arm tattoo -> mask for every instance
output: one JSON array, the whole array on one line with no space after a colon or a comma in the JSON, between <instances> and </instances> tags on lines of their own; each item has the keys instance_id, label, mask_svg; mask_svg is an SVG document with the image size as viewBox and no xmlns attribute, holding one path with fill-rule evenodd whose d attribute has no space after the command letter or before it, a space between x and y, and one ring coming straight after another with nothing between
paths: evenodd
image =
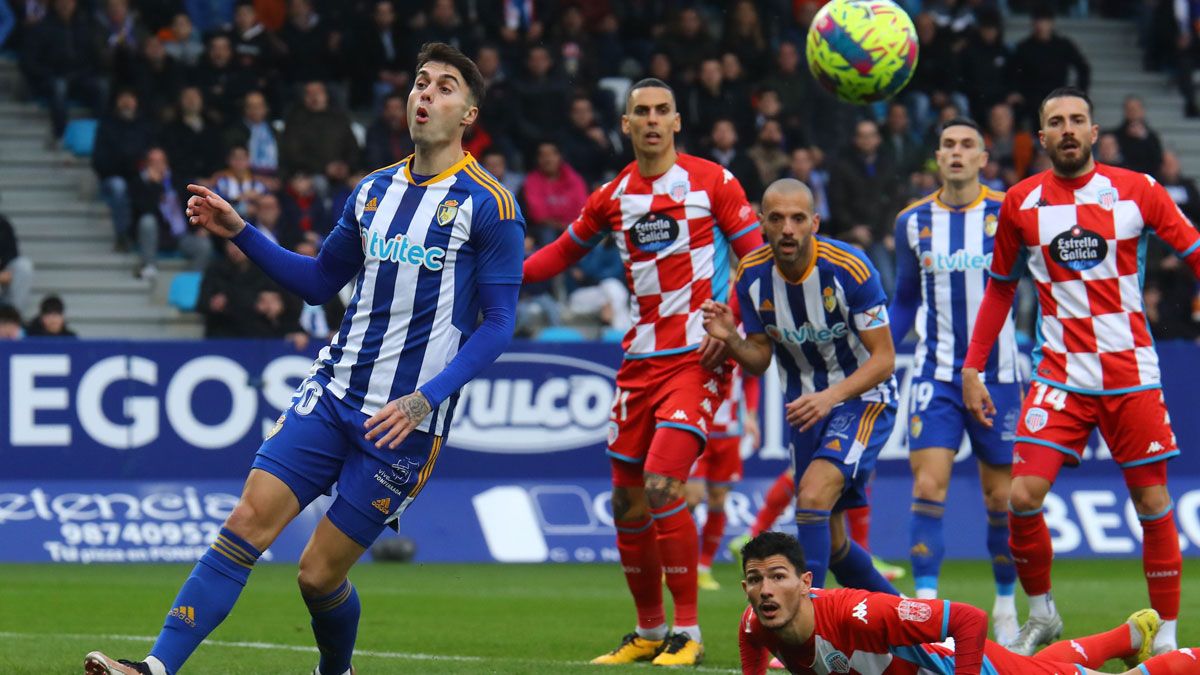
<instances>
[{"instance_id":1,"label":"arm tattoo","mask_svg":"<svg viewBox=\"0 0 1200 675\"><path fill-rule=\"evenodd\" d=\"M424 395L419 392L415 392L401 398L397 403L400 410L412 423L416 424L421 422L427 414L431 411L431 407Z\"/></svg>"}]
</instances>

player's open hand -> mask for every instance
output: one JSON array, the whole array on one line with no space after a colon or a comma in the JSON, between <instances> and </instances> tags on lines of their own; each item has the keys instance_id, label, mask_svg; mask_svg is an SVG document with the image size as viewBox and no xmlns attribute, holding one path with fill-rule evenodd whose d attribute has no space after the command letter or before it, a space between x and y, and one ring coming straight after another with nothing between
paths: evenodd
<instances>
[{"instance_id":1,"label":"player's open hand","mask_svg":"<svg viewBox=\"0 0 1200 675\"><path fill-rule=\"evenodd\" d=\"M709 336L724 343L737 334L736 324L731 308L726 304L710 300L705 301L701 307L703 318L703 325Z\"/></svg>"},{"instance_id":2,"label":"player's open hand","mask_svg":"<svg viewBox=\"0 0 1200 675\"><path fill-rule=\"evenodd\" d=\"M368 441L375 441L376 448L382 448L386 445L390 449L395 449L421 422L431 411L430 403L420 391L407 395L387 404L378 412L363 424L368 430L365 436Z\"/></svg>"},{"instance_id":3,"label":"player's open hand","mask_svg":"<svg viewBox=\"0 0 1200 675\"><path fill-rule=\"evenodd\" d=\"M243 219L229 203L210 189L201 185L189 184L187 189L194 194L188 199L186 213L190 224L198 226L220 237L231 238L240 233L245 226Z\"/></svg>"},{"instance_id":4,"label":"player's open hand","mask_svg":"<svg viewBox=\"0 0 1200 675\"><path fill-rule=\"evenodd\" d=\"M963 392L964 405L975 420L990 429L993 425L993 419L997 411L986 387L982 382L976 369L970 368L964 368L962 372Z\"/></svg>"},{"instance_id":5,"label":"player's open hand","mask_svg":"<svg viewBox=\"0 0 1200 675\"><path fill-rule=\"evenodd\" d=\"M828 389L817 392L805 394L785 405L786 417L789 424L802 432L806 432L821 420L828 416L833 408L838 402Z\"/></svg>"}]
</instances>

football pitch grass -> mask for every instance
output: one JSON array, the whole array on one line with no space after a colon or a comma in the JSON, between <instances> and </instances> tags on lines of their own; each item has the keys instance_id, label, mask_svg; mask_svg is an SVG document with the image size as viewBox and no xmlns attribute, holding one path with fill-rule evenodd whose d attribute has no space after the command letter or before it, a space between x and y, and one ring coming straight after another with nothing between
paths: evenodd
<instances>
[{"instance_id":1,"label":"football pitch grass","mask_svg":"<svg viewBox=\"0 0 1200 675\"><path fill-rule=\"evenodd\" d=\"M365 564L351 573L364 605L354 664L360 673L649 673L655 669L647 663L624 667L589 666L587 660L613 647L634 624L633 608L617 565L533 565ZM148 650L179 585L191 569L184 565L69 566L71 565L0 565L0 674L81 674L83 655L98 648L113 656L141 658ZM296 587L294 564L259 564L233 613L192 658L182 673L255 674L310 674L317 661L307 614ZM1059 561L1055 565L1055 596L1066 623L1067 637L1108 629L1148 603L1139 561ZM736 629L745 601L731 563L714 569L722 590L700 593L700 616L708 654L700 672L738 672ZM948 562L942 576L942 595L990 610L993 590L989 567L983 562ZM1185 564L1180 646L1200 645L1200 566L1191 558ZM901 591L912 593L911 577L900 582ZM1115 660L1107 670L1123 670Z\"/></svg>"}]
</instances>

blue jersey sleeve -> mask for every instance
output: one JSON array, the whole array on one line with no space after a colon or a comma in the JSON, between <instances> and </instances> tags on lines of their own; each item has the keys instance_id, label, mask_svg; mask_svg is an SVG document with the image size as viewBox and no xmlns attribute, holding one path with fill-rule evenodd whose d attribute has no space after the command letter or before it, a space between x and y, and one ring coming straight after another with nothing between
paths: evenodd
<instances>
[{"instance_id":1,"label":"blue jersey sleeve","mask_svg":"<svg viewBox=\"0 0 1200 675\"><path fill-rule=\"evenodd\" d=\"M748 335L766 333L756 304L750 296L750 287L754 280L753 273L746 273L738 281L735 288L739 304L740 314L744 332Z\"/></svg>"},{"instance_id":2,"label":"blue jersey sleeve","mask_svg":"<svg viewBox=\"0 0 1200 675\"><path fill-rule=\"evenodd\" d=\"M920 299L920 276L919 265L908 238L908 227L906 222L897 222L895 233L896 263L897 268L896 291L889 309L893 342L898 345L908 334L914 325Z\"/></svg>"},{"instance_id":3,"label":"blue jersey sleeve","mask_svg":"<svg viewBox=\"0 0 1200 675\"><path fill-rule=\"evenodd\" d=\"M878 271L867 257L856 251L855 254L869 271L868 277L860 283L847 271L843 278L847 294L847 301L856 329L860 331L886 327L890 324L887 308L887 298L882 286Z\"/></svg>"},{"instance_id":4,"label":"blue jersey sleeve","mask_svg":"<svg viewBox=\"0 0 1200 675\"><path fill-rule=\"evenodd\" d=\"M517 210L513 219L500 219L494 210L488 209L486 213L478 215L472 226L471 241L477 253L478 283L499 284L520 284L523 276L525 223L522 214Z\"/></svg>"}]
</instances>

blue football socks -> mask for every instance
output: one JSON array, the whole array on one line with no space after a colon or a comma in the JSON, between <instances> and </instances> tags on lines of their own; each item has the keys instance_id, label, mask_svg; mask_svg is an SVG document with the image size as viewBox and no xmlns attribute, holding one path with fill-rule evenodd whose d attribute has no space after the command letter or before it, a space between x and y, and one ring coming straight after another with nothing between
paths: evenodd
<instances>
[{"instance_id":1,"label":"blue football socks","mask_svg":"<svg viewBox=\"0 0 1200 675\"><path fill-rule=\"evenodd\" d=\"M796 509L797 534L804 551L808 568L813 574L813 587L823 588L831 550L831 536L829 524L830 510L805 509Z\"/></svg>"},{"instance_id":2,"label":"blue football socks","mask_svg":"<svg viewBox=\"0 0 1200 675\"><path fill-rule=\"evenodd\" d=\"M312 617L312 628L320 654L319 670L321 675L341 675L349 670L357 634L361 607L357 592L349 580L345 580L334 592L321 597L304 599Z\"/></svg>"},{"instance_id":3,"label":"blue football socks","mask_svg":"<svg viewBox=\"0 0 1200 675\"><path fill-rule=\"evenodd\" d=\"M832 554L829 567L839 584L848 588L855 588L895 595L900 594L877 570L869 552L864 549L848 537L840 549Z\"/></svg>"},{"instance_id":4,"label":"blue football socks","mask_svg":"<svg viewBox=\"0 0 1200 675\"><path fill-rule=\"evenodd\" d=\"M944 502L918 498L914 498L912 506L912 518L910 524L910 553L916 589L919 597L936 597L941 564L945 554L943 528Z\"/></svg>"},{"instance_id":5,"label":"blue football socks","mask_svg":"<svg viewBox=\"0 0 1200 675\"><path fill-rule=\"evenodd\" d=\"M992 564L997 596L1014 596L1017 576L1015 567L1009 547L1009 536L1008 517L1006 511L992 511L988 510L987 546Z\"/></svg>"},{"instance_id":6,"label":"blue football socks","mask_svg":"<svg viewBox=\"0 0 1200 675\"><path fill-rule=\"evenodd\" d=\"M176 673L199 645L226 617L236 602L249 577L251 570L262 553L226 528L222 528L216 540L200 559L178 593L150 654L162 663L169 673Z\"/></svg>"}]
</instances>

